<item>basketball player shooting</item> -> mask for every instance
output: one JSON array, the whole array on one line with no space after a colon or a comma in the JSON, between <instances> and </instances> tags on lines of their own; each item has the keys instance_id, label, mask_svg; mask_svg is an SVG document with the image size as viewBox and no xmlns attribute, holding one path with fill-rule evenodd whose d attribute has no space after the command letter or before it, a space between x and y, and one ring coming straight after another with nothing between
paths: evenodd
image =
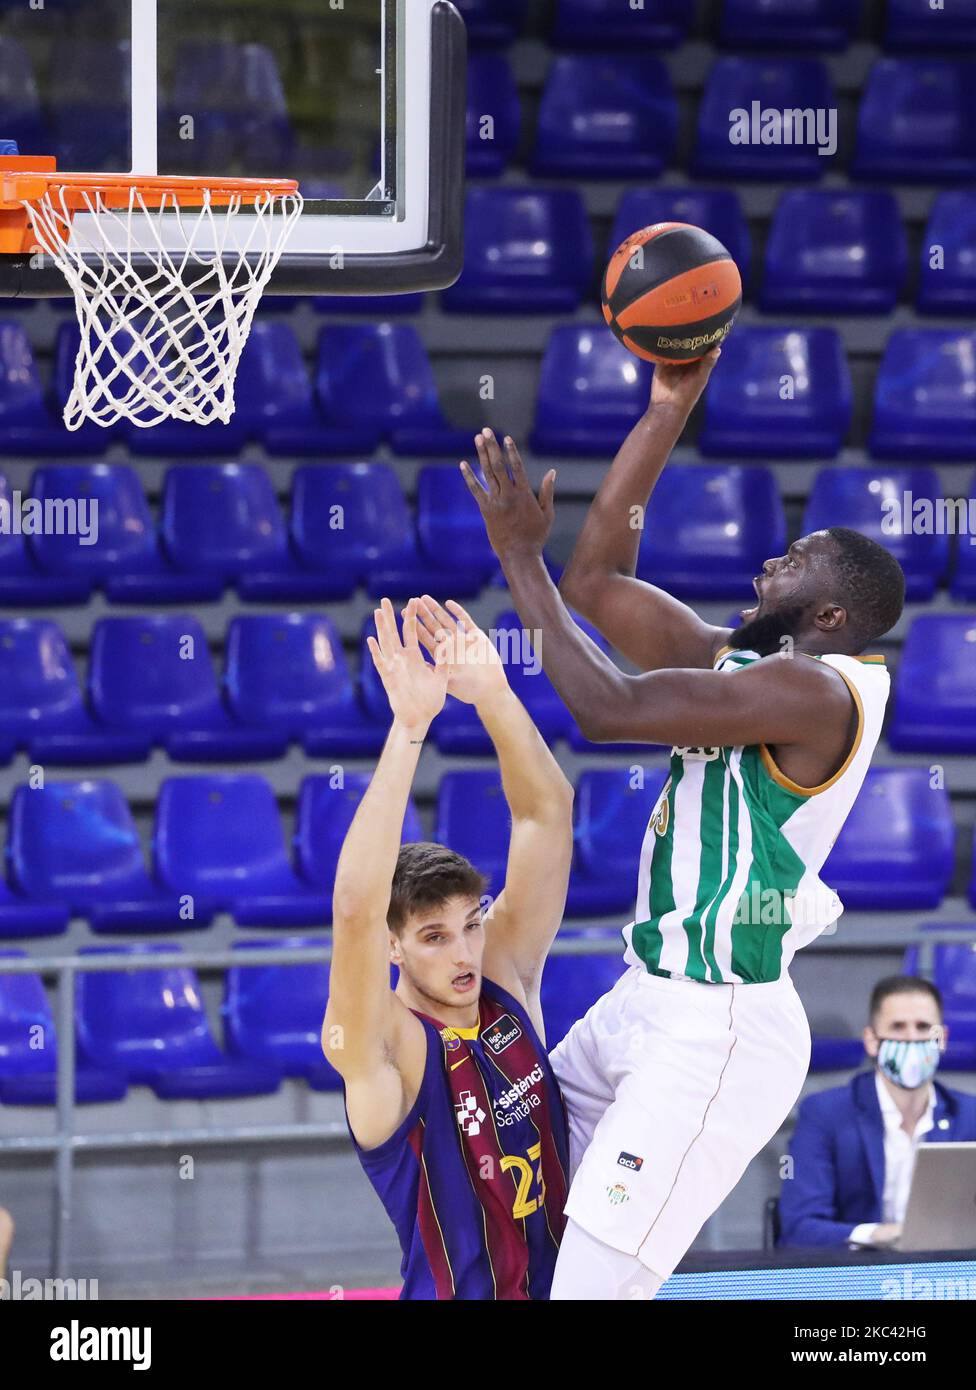
<instances>
[{"instance_id":1,"label":"basketball player shooting","mask_svg":"<svg viewBox=\"0 0 976 1390\"><path fill-rule=\"evenodd\" d=\"M635 920L623 930L629 969L557 1046L551 1058L568 1110L571 1144L568 1222L552 1288L552 1299L652 1298L753 1158L778 1131L800 1092L810 1062L810 1029L787 970L793 954L838 917L842 907L818 875L861 787L881 730L890 681L882 660L860 654L899 620L905 577L888 551L857 532L836 527L805 536L765 564L755 582L757 599L736 630L712 626L665 592L635 578L640 531L634 528L719 354L688 365L655 367L649 408L627 438L598 491L557 592L541 556L553 522L554 471L547 474L536 499L513 440L500 444L487 429L475 441L487 487L462 463L525 629L541 632L541 663L586 737L597 742L643 741L670 747L670 775L650 816L640 859ZM642 674L625 674L575 625L563 599L590 620Z\"/></svg>"},{"instance_id":2,"label":"basketball player shooting","mask_svg":"<svg viewBox=\"0 0 976 1390\"><path fill-rule=\"evenodd\" d=\"M569 1150L565 1114L545 1048L539 989L544 961L563 914L572 854L572 788L511 688L497 650L457 603L445 609L426 596L406 605L401 640L388 598L375 615L377 636L368 645L394 713L389 736L340 853L333 899L333 954L322 1050L343 1077L347 1118L360 1161L395 1226L403 1251L403 1299L547 1300L564 1220ZM448 694L474 706L494 744L512 823L504 886L483 914L484 876L468 860L439 844L400 844L404 817L423 743ZM400 969L395 991L390 988L390 962Z\"/></svg>"}]
</instances>

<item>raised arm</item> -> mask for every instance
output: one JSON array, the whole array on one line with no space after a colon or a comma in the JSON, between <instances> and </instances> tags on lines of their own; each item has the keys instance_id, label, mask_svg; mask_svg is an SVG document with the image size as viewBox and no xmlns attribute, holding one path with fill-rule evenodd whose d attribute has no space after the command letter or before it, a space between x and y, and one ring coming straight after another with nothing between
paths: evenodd
<instances>
[{"instance_id":1,"label":"raised arm","mask_svg":"<svg viewBox=\"0 0 976 1390\"><path fill-rule=\"evenodd\" d=\"M720 350L716 349L696 364L655 367L648 409L626 438L596 494L575 547L561 579L560 590L567 603L594 624L617 649L644 671L667 667L710 667L729 630L705 623L691 608L657 587L634 577L646 505L694 406L706 384Z\"/></svg>"},{"instance_id":2,"label":"raised arm","mask_svg":"<svg viewBox=\"0 0 976 1390\"><path fill-rule=\"evenodd\" d=\"M538 500L530 488L514 441L507 440L504 460L493 440L481 455L488 489L483 488L466 463L461 465L470 490L476 498L523 625L543 633L541 663L586 737L598 742L642 741L678 746L717 746L764 743L802 745L816 767L841 761L848 747L852 715L852 699L842 678L832 668L801 655L792 660L770 657L732 676L697 668L658 670L631 677L620 670L576 625L546 570L541 551L552 525L554 470L545 475Z\"/></svg>"},{"instance_id":3,"label":"raised arm","mask_svg":"<svg viewBox=\"0 0 976 1390\"><path fill-rule=\"evenodd\" d=\"M420 610L420 640L432 651L448 651L449 693L474 705L494 745L512 823L505 883L486 915L485 974L524 1000L530 1012L538 1012L538 988L545 959L563 916L573 849L572 822L573 790L519 699L511 689L497 649L460 605L450 600L445 609L425 595Z\"/></svg>"},{"instance_id":4,"label":"raised arm","mask_svg":"<svg viewBox=\"0 0 976 1390\"><path fill-rule=\"evenodd\" d=\"M415 1100L403 1054L423 1042L423 1027L396 998L390 987L390 950L387 918L393 877L401 842L403 822L419 757L430 723L444 705L448 672L425 662L417 640L416 601L411 601L405 616L403 641L398 636L392 604L386 599L375 615L378 639L368 638L369 651L390 697L394 719L383 751L342 846L334 888L330 992L322 1033L323 1052L346 1082L346 1104L352 1130L363 1147L371 1147L392 1134Z\"/></svg>"}]
</instances>

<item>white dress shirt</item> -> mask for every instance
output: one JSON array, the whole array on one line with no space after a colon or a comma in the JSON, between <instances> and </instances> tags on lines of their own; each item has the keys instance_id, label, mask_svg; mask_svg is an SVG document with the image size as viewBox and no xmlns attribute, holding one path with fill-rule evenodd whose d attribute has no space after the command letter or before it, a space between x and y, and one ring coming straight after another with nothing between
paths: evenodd
<instances>
[{"instance_id":1,"label":"white dress shirt","mask_svg":"<svg viewBox=\"0 0 976 1390\"><path fill-rule=\"evenodd\" d=\"M875 1072L875 1083L884 1126L884 1185L882 1203L882 1223L903 1223L907 1205L918 1146L934 1125L935 1088L929 1083L927 1108L920 1118L912 1135L908 1135L902 1127L902 1115L883 1082L880 1072ZM851 1244L872 1245L876 1223L857 1224L848 1239Z\"/></svg>"}]
</instances>

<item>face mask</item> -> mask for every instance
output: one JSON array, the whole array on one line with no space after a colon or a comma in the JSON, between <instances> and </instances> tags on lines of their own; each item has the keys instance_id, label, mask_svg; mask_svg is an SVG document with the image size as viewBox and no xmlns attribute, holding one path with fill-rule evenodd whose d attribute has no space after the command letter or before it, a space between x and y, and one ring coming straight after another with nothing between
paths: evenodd
<instances>
[{"instance_id":1,"label":"face mask","mask_svg":"<svg viewBox=\"0 0 976 1390\"><path fill-rule=\"evenodd\" d=\"M877 1064L882 1074L899 1087L910 1090L918 1088L931 1080L937 1070L940 1054L938 1040L913 1040L883 1039L880 1044L877 1060Z\"/></svg>"}]
</instances>

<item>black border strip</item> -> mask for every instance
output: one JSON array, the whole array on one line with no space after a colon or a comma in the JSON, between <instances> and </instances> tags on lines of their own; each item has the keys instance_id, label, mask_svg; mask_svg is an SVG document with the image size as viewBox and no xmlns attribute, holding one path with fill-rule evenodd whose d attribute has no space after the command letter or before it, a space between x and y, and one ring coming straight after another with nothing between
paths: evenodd
<instances>
[{"instance_id":1,"label":"black border strip","mask_svg":"<svg viewBox=\"0 0 976 1390\"><path fill-rule=\"evenodd\" d=\"M406 252L345 255L342 269L332 266L328 257L296 254L280 261L265 295L357 295L401 293L442 289L454 283L462 270L466 130L465 126L467 37L464 22L451 0L438 0L432 9L431 50L430 165L428 232L425 246ZM64 298L69 292L60 271L51 263L32 269L29 257L0 257L0 299ZM151 270L149 258L137 257L132 260L137 270ZM236 257L225 258L231 270Z\"/></svg>"}]
</instances>

